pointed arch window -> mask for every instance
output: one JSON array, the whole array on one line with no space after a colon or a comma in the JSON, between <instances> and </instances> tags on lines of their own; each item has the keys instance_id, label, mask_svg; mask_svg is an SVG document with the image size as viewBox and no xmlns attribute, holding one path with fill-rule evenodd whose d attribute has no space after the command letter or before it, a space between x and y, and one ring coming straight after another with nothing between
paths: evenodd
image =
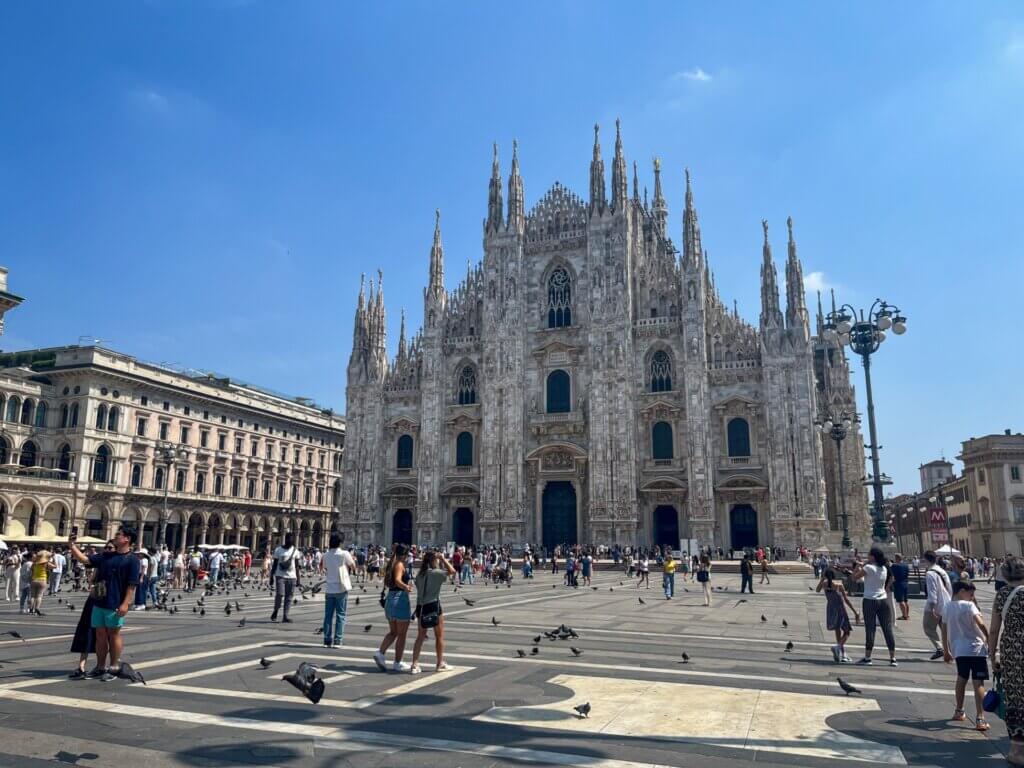
<instances>
[{"instance_id":1,"label":"pointed arch window","mask_svg":"<svg viewBox=\"0 0 1024 768\"><path fill-rule=\"evenodd\" d=\"M25 400L22 405L21 414L21 418L20 420L23 425L28 425L32 424L33 408L33 402L30 400Z\"/></svg>"},{"instance_id":2,"label":"pointed arch window","mask_svg":"<svg viewBox=\"0 0 1024 768\"><path fill-rule=\"evenodd\" d=\"M670 460L674 459L673 434L672 426L667 422L661 421L654 424L652 428L652 458L657 461Z\"/></svg>"},{"instance_id":3,"label":"pointed arch window","mask_svg":"<svg viewBox=\"0 0 1024 768\"><path fill-rule=\"evenodd\" d=\"M110 472L111 454L110 450L107 446L103 445L97 451L93 464L93 481L99 483L107 483Z\"/></svg>"},{"instance_id":4,"label":"pointed arch window","mask_svg":"<svg viewBox=\"0 0 1024 768\"><path fill-rule=\"evenodd\" d=\"M78 426L79 412L79 407L78 403L74 403L71 408L70 423L70 427L74 428Z\"/></svg>"},{"instance_id":5,"label":"pointed arch window","mask_svg":"<svg viewBox=\"0 0 1024 768\"><path fill-rule=\"evenodd\" d=\"M672 390L672 366L671 359L665 350L659 350L654 353L651 360L650 377L650 392L668 392Z\"/></svg>"},{"instance_id":6,"label":"pointed arch window","mask_svg":"<svg viewBox=\"0 0 1024 768\"><path fill-rule=\"evenodd\" d=\"M38 449L35 443L31 441L27 441L22 446L19 464L23 467L33 467L37 465Z\"/></svg>"},{"instance_id":7,"label":"pointed arch window","mask_svg":"<svg viewBox=\"0 0 1024 768\"><path fill-rule=\"evenodd\" d=\"M473 435L467 431L463 431L457 436L456 443L456 466L461 467L471 467L473 464Z\"/></svg>"},{"instance_id":8,"label":"pointed arch window","mask_svg":"<svg viewBox=\"0 0 1024 768\"><path fill-rule=\"evenodd\" d=\"M107 430L115 432L118 430L119 422L119 408L115 406L110 408L107 425Z\"/></svg>"},{"instance_id":9,"label":"pointed arch window","mask_svg":"<svg viewBox=\"0 0 1024 768\"><path fill-rule=\"evenodd\" d=\"M467 365L461 370L458 383L458 405L468 405L476 403L476 379L475 372L472 366Z\"/></svg>"},{"instance_id":10,"label":"pointed arch window","mask_svg":"<svg viewBox=\"0 0 1024 768\"><path fill-rule=\"evenodd\" d=\"M107 407L105 404L101 404L98 408L96 416L95 428L99 430L105 430L107 423Z\"/></svg>"},{"instance_id":11,"label":"pointed arch window","mask_svg":"<svg viewBox=\"0 0 1024 768\"><path fill-rule=\"evenodd\" d=\"M60 450L58 468L66 472L69 472L71 468L71 450L69 445L65 443Z\"/></svg>"},{"instance_id":12,"label":"pointed arch window","mask_svg":"<svg viewBox=\"0 0 1024 768\"><path fill-rule=\"evenodd\" d=\"M69 411L68 406L66 403L61 406L61 415L60 424L61 428L67 428L69 424Z\"/></svg>"},{"instance_id":13,"label":"pointed arch window","mask_svg":"<svg viewBox=\"0 0 1024 768\"><path fill-rule=\"evenodd\" d=\"M571 280L567 271L562 267L558 267L551 274L548 280L547 293L548 327L553 328L569 327L572 323L572 309L571 305L572 291Z\"/></svg>"},{"instance_id":14,"label":"pointed arch window","mask_svg":"<svg viewBox=\"0 0 1024 768\"><path fill-rule=\"evenodd\" d=\"M404 434L399 437L397 443L397 458L396 467L399 469L411 469L413 460L413 440L410 435Z\"/></svg>"},{"instance_id":15,"label":"pointed arch window","mask_svg":"<svg viewBox=\"0 0 1024 768\"><path fill-rule=\"evenodd\" d=\"M546 385L546 397L547 413L568 413L571 409L571 381L568 373L563 370L555 370L548 375Z\"/></svg>"},{"instance_id":16,"label":"pointed arch window","mask_svg":"<svg viewBox=\"0 0 1024 768\"><path fill-rule=\"evenodd\" d=\"M737 417L730 420L727 426L728 452L730 457L748 457L751 455L750 450L750 431L748 422L745 419Z\"/></svg>"}]
</instances>

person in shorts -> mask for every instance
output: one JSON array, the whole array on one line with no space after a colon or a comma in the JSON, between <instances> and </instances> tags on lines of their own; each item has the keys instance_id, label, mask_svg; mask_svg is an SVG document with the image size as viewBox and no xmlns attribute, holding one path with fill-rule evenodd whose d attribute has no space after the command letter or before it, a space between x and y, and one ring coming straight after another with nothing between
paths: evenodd
<instances>
[{"instance_id":1,"label":"person in shorts","mask_svg":"<svg viewBox=\"0 0 1024 768\"><path fill-rule=\"evenodd\" d=\"M893 595L895 603L899 606L901 615L896 620L909 620L910 608L908 599L909 591L909 578L910 570L900 553L896 553L891 567L893 579Z\"/></svg>"},{"instance_id":2,"label":"person in shorts","mask_svg":"<svg viewBox=\"0 0 1024 768\"><path fill-rule=\"evenodd\" d=\"M77 537L74 532L69 538L71 555L79 562L96 570L93 591L94 600L90 624L96 631L96 645L97 665L87 676L106 682L114 680L120 671L120 660L123 650L123 642L120 631L125 622L125 616L131 607L140 577L139 560L131 550L138 538L135 529L122 526L113 537L114 550L88 555L79 550L75 542Z\"/></svg>"},{"instance_id":3,"label":"person in shorts","mask_svg":"<svg viewBox=\"0 0 1024 768\"><path fill-rule=\"evenodd\" d=\"M975 600L975 586L967 581L954 582L952 599L945 606L941 622L944 657L946 663L956 662L957 676L955 687L956 706L952 721L965 721L964 700L968 679L972 683L976 708L975 728L979 731L987 731L989 727L984 714L983 701L985 694L984 683L989 677L987 661L988 649L988 631Z\"/></svg>"},{"instance_id":4,"label":"person in shorts","mask_svg":"<svg viewBox=\"0 0 1024 768\"><path fill-rule=\"evenodd\" d=\"M434 629L435 643L436 671L442 671L450 669L444 659L444 628L443 613L440 601L441 589L448 578L456 573L454 566L439 552L431 550L424 553L419 571L414 580L417 596L417 605L414 614L418 620L418 633L414 644L410 674L419 674L421 669L418 663L419 657L430 627ZM425 623L424 616L437 617Z\"/></svg>"}]
</instances>

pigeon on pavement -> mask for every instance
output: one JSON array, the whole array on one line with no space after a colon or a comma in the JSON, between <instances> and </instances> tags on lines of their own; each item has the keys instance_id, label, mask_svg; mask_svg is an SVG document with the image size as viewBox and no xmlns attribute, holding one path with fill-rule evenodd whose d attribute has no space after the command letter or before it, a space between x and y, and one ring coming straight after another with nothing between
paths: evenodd
<instances>
[{"instance_id":1,"label":"pigeon on pavement","mask_svg":"<svg viewBox=\"0 0 1024 768\"><path fill-rule=\"evenodd\" d=\"M786 619L783 619L782 622L782 627L784 628L788 628L788 623Z\"/></svg>"},{"instance_id":2,"label":"pigeon on pavement","mask_svg":"<svg viewBox=\"0 0 1024 768\"><path fill-rule=\"evenodd\" d=\"M640 604L646 604L642 597L640 598L638 598Z\"/></svg>"},{"instance_id":3,"label":"pigeon on pavement","mask_svg":"<svg viewBox=\"0 0 1024 768\"><path fill-rule=\"evenodd\" d=\"M517 649L517 654L519 658L523 658L527 655L525 650L521 649Z\"/></svg>"},{"instance_id":4,"label":"pigeon on pavement","mask_svg":"<svg viewBox=\"0 0 1024 768\"><path fill-rule=\"evenodd\" d=\"M582 655L584 651L575 647L570 647L570 649L574 656L578 657L578 656Z\"/></svg>"},{"instance_id":5,"label":"pigeon on pavement","mask_svg":"<svg viewBox=\"0 0 1024 768\"><path fill-rule=\"evenodd\" d=\"M689 655L684 651L681 655L682 663L688 663L690 659Z\"/></svg>"},{"instance_id":6,"label":"pigeon on pavement","mask_svg":"<svg viewBox=\"0 0 1024 768\"><path fill-rule=\"evenodd\" d=\"M861 691L855 687L849 684L840 677L836 679L840 687L846 694L848 696L852 693L861 693Z\"/></svg>"},{"instance_id":7,"label":"pigeon on pavement","mask_svg":"<svg viewBox=\"0 0 1024 768\"><path fill-rule=\"evenodd\" d=\"M761 621L762 623L767 622L767 619L765 615L763 613L761 616Z\"/></svg>"},{"instance_id":8,"label":"pigeon on pavement","mask_svg":"<svg viewBox=\"0 0 1024 768\"><path fill-rule=\"evenodd\" d=\"M364 626L364 632L370 632L372 629L372 624L368 624Z\"/></svg>"},{"instance_id":9,"label":"pigeon on pavement","mask_svg":"<svg viewBox=\"0 0 1024 768\"><path fill-rule=\"evenodd\" d=\"M538 655L539 653L539 647L535 646L531 649L531 655Z\"/></svg>"},{"instance_id":10,"label":"pigeon on pavement","mask_svg":"<svg viewBox=\"0 0 1024 768\"><path fill-rule=\"evenodd\" d=\"M501 624L502 623L493 616L492 617L491 622L495 627Z\"/></svg>"},{"instance_id":11,"label":"pigeon on pavement","mask_svg":"<svg viewBox=\"0 0 1024 768\"><path fill-rule=\"evenodd\" d=\"M472 607L475 605L475 601L467 598L463 598L464 601L467 606Z\"/></svg>"},{"instance_id":12,"label":"pigeon on pavement","mask_svg":"<svg viewBox=\"0 0 1024 768\"><path fill-rule=\"evenodd\" d=\"M16 639L20 639L24 642L25 639L23 637L19 632L15 630L10 630L12 631L7 631L0 633L0 635L8 635Z\"/></svg>"},{"instance_id":13,"label":"pigeon on pavement","mask_svg":"<svg viewBox=\"0 0 1024 768\"><path fill-rule=\"evenodd\" d=\"M584 718L588 717L591 710L591 705L588 701L584 703L573 707L574 710L578 713L580 718Z\"/></svg>"},{"instance_id":14,"label":"pigeon on pavement","mask_svg":"<svg viewBox=\"0 0 1024 768\"><path fill-rule=\"evenodd\" d=\"M246 618L244 617L239 621L238 626L244 628L246 625Z\"/></svg>"},{"instance_id":15,"label":"pigeon on pavement","mask_svg":"<svg viewBox=\"0 0 1024 768\"><path fill-rule=\"evenodd\" d=\"M785 652L788 652L787 653L792 651L794 647L794 643L792 641L788 641L785 647Z\"/></svg>"},{"instance_id":16,"label":"pigeon on pavement","mask_svg":"<svg viewBox=\"0 0 1024 768\"><path fill-rule=\"evenodd\" d=\"M259 662L260 666L264 669L269 668L274 662L262 656Z\"/></svg>"},{"instance_id":17,"label":"pigeon on pavement","mask_svg":"<svg viewBox=\"0 0 1024 768\"><path fill-rule=\"evenodd\" d=\"M122 661L118 672L118 676L129 680L134 683L141 683L146 686L146 682L142 674L133 668L128 662Z\"/></svg>"}]
</instances>

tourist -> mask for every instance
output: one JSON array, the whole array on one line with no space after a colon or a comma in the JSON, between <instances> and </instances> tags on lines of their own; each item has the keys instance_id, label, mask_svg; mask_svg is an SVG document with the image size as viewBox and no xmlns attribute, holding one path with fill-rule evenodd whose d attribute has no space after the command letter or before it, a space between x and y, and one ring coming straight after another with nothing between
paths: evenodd
<instances>
[{"instance_id":1,"label":"tourist","mask_svg":"<svg viewBox=\"0 0 1024 768\"><path fill-rule=\"evenodd\" d=\"M968 581L958 581L954 584L952 598L947 604L943 613L942 628L944 659L946 663L956 662L957 676L955 687L956 706L952 720L957 721L965 720L964 702L966 685L970 678L973 687L976 710L975 729L986 732L989 728L982 705L985 694L983 682L989 678L987 660L988 630L984 623L981 612L975 602L975 586Z\"/></svg>"},{"instance_id":2,"label":"tourist","mask_svg":"<svg viewBox=\"0 0 1024 768\"><path fill-rule=\"evenodd\" d=\"M995 650L994 669L1001 677L1003 703L1005 707L1005 724L1010 740L1010 748L1007 759L1010 764L1024 766L1024 559L1007 556L999 567L999 578L1006 584L995 597L988 637L991 648Z\"/></svg>"},{"instance_id":3,"label":"tourist","mask_svg":"<svg viewBox=\"0 0 1024 768\"><path fill-rule=\"evenodd\" d=\"M131 551L137 540L137 535L134 529L121 526L113 539L114 549L91 555L82 554L75 542L77 537L73 532L69 539L71 555L80 563L97 569L93 587L95 601L91 615L91 626L96 629L96 645L97 665L94 671L102 682L113 681L120 672L120 658L123 652L123 641L121 633L140 578L139 560Z\"/></svg>"},{"instance_id":4,"label":"tourist","mask_svg":"<svg viewBox=\"0 0 1024 768\"><path fill-rule=\"evenodd\" d=\"M29 609L31 602L33 560L28 551L26 550L21 553L21 564L19 572L19 581L20 585L19 600L20 614L30 613Z\"/></svg>"},{"instance_id":5,"label":"tourist","mask_svg":"<svg viewBox=\"0 0 1024 768\"><path fill-rule=\"evenodd\" d=\"M32 558L31 575L31 595L28 613L42 616L41 607L43 596L47 587L50 571L55 567L52 561L50 552L39 544Z\"/></svg>"},{"instance_id":6,"label":"tourist","mask_svg":"<svg viewBox=\"0 0 1024 768\"><path fill-rule=\"evenodd\" d=\"M199 572L202 566L202 556L198 548L194 547L189 560L189 567L187 591L190 592L195 590L199 580Z\"/></svg>"},{"instance_id":7,"label":"tourist","mask_svg":"<svg viewBox=\"0 0 1024 768\"><path fill-rule=\"evenodd\" d=\"M455 574L455 569L439 552L431 550L425 553L415 580L417 603L415 614L418 620L418 630L413 650L412 661L409 672L416 675L422 671L418 663L420 653L429 629L433 628L435 640L436 670L441 672L450 668L444 660L444 624L442 607L440 601L441 590L446 578Z\"/></svg>"},{"instance_id":8,"label":"tourist","mask_svg":"<svg viewBox=\"0 0 1024 768\"><path fill-rule=\"evenodd\" d=\"M139 562L139 581L134 598L134 604L130 609L134 611L144 611L146 608L146 598L148 586L148 578L149 558L143 549L140 549L134 553Z\"/></svg>"},{"instance_id":9,"label":"tourist","mask_svg":"<svg viewBox=\"0 0 1024 768\"><path fill-rule=\"evenodd\" d=\"M50 570L49 577L48 594L52 596L57 594L60 590L61 582L66 565L66 558L60 551L55 550L51 559L54 567Z\"/></svg>"},{"instance_id":10,"label":"tourist","mask_svg":"<svg viewBox=\"0 0 1024 768\"><path fill-rule=\"evenodd\" d=\"M894 619L892 608L889 601L889 591L892 580L892 574L884 553L879 547L875 546L869 550L869 562L864 564L858 563L851 575L854 581L864 580L864 590L862 603L865 626L865 654L858 664L870 666L877 626L881 628L890 656L889 666L894 667L898 666L895 655Z\"/></svg>"},{"instance_id":11,"label":"tourist","mask_svg":"<svg viewBox=\"0 0 1024 768\"><path fill-rule=\"evenodd\" d=\"M819 582L816 591L820 593L824 590L826 598L826 628L835 632L836 644L831 647L832 654L836 663L850 663L850 659L845 650L845 645L852 631L852 628L846 608L859 617L849 598L844 586L837 578L835 570L828 568Z\"/></svg>"},{"instance_id":12,"label":"tourist","mask_svg":"<svg viewBox=\"0 0 1024 768\"><path fill-rule=\"evenodd\" d=\"M21 583L20 575L22 559L20 551L17 545L13 545L4 558L4 573L6 581L6 601L11 602L19 599Z\"/></svg>"},{"instance_id":13,"label":"tourist","mask_svg":"<svg viewBox=\"0 0 1024 768\"><path fill-rule=\"evenodd\" d=\"M670 549L666 555L663 562L663 588L666 599L671 599L674 595L674 584L676 567L676 563Z\"/></svg>"},{"instance_id":14,"label":"tourist","mask_svg":"<svg viewBox=\"0 0 1024 768\"><path fill-rule=\"evenodd\" d=\"M96 666L90 673L86 673L86 668L88 656L96 652L96 638L97 630L91 626L92 609L95 604L94 591L90 588L84 604L74 633L70 651L79 654L79 659L76 668L67 676L73 680L83 679L88 676L100 677L107 671L100 666L98 657ZM114 551L113 541L109 540L103 551L108 552ZM94 569L90 571L94 576L96 572Z\"/></svg>"},{"instance_id":15,"label":"tourist","mask_svg":"<svg viewBox=\"0 0 1024 768\"><path fill-rule=\"evenodd\" d=\"M325 647L341 648L343 641L344 624L346 620L348 594L352 587L350 573L357 565L350 553L341 548L341 534L332 531L329 541L329 548L320 562L319 571L325 578L324 588L325 598L323 629L323 642Z\"/></svg>"},{"instance_id":16,"label":"tourist","mask_svg":"<svg viewBox=\"0 0 1024 768\"><path fill-rule=\"evenodd\" d=\"M639 560L637 564L637 574L638 578L637 587L639 588L641 584L645 585L648 590L650 588L649 579L650 564L648 555L644 553Z\"/></svg>"},{"instance_id":17,"label":"tourist","mask_svg":"<svg viewBox=\"0 0 1024 768\"><path fill-rule=\"evenodd\" d=\"M754 594L753 585L753 578L754 566L749 553L745 553L740 564L741 586L741 594L749 589L750 594Z\"/></svg>"},{"instance_id":18,"label":"tourist","mask_svg":"<svg viewBox=\"0 0 1024 768\"><path fill-rule=\"evenodd\" d=\"M591 577L593 565L593 558L589 551L583 555L581 562L582 574L584 586L591 586Z\"/></svg>"},{"instance_id":19,"label":"tourist","mask_svg":"<svg viewBox=\"0 0 1024 768\"><path fill-rule=\"evenodd\" d=\"M276 622L283 602L283 612L282 623L291 623L289 616L290 608L292 604L294 590L298 580L297 561L300 554L294 544L294 534L290 532L285 534L284 545L276 548L273 554L273 562L271 570L271 579L275 584L275 597L273 610L270 618L271 622Z\"/></svg>"},{"instance_id":20,"label":"tourist","mask_svg":"<svg viewBox=\"0 0 1024 768\"><path fill-rule=\"evenodd\" d=\"M705 607L710 607L712 602L711 587L710 581L711 563L710 559L707 555L703 555L700 559L699 567L696 573L697 582L702 585Z\"/></svg>"},{"instance_id":21,"label":"tourist","mask_svg":"<svg viewBox=\"0 0 1024 768\"><path fill-rule=\"evenodd\" d=\"M209 556L210 583L215 586L218 582L221 569L224 562L224 555L219 549L215 549Z\"/></svg>"},{"instance_id":22,"label":"tourist","mask_svg":"<svg viewBox=\"0 0 1024 768\"><path fill-rule=\"evenodd\" d=\"M412 616L409 595L411 587L406 578L407 572L405 563L408 547L404 544L394 544L393 555L384 567L384 584L387 591L384 600L385 616L389 623L389 629L373 658L375 663L381 671L387 671L386 653L391 644L395 642L395 660L391 669L396 672L408 672L411 666L402 662L409 622Z\"/></svg>"},{"instance_id":23,"label":"tourist","mask_svg":"<svg viewBox=\"0 0 1024 768\"><path fill-rule=\"evenodd\" d=\"M934 551L929 550L924 553L924 560L927 567L926 576L926 600L923 609L922 625L924 632L935 648L930 659L934 661L943 658L942 646L939 631L939 625L946 605L951 598L951 583L947 573L938 563L938 559Z\"/></svg>"},{"instance_id":24,"label":"tourist","mask_svg":"<svg viewBox=\"0 0 1024 768\"><path fill-rule=\"evenodd\" d=\"M760 560L761 572L761 577L760 584L764 584L766 583L770 585L769 570L769 564L766 556L762 555Z\"/></svg>"},{"instance_id":25,"label":"tourist","mask_svg":"<svg viewBox=\"0 0 1024 768\"><path fill-rule=\"evenodd\" d=\"M179 590L183 589L185 585L186 560L184 550L179 550L173 560L173 564L172 571L173 575L172 582L172 587Z\"/></svg>"},{"instance_id":26,"label":"tourist","mask_svg":"<svg viewBox=\"0 0 1024 768\"><path fill-rule=\"evenodd\" d=\"M909 593L909 574L910 570L900 553L894 554L894 562L891 567L893 579L893 594L895 602L899 605L901 615L896 619L901 620L909 620L910 610L908 595Z\"/></svg>"}]
</instances>

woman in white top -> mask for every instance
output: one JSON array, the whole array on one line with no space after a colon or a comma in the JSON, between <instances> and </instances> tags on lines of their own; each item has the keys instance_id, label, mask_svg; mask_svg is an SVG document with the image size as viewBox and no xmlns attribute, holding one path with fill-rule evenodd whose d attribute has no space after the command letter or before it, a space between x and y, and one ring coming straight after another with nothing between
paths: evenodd
<instances>
[{"instance_id":1,"label":"woman in white top","mask_svg":"<svg viewBox=\"0 0 1024 768\"><path fill-rule=\"evenodd\" d=\"M869 553L869 562L865 564L858 564L851 576L856 581L864 580L863 611L865 626L865 655L857 664L868 665L872 664L871 658L876 632L876 624L881 627L889 653L891 668L898 665L895 657L894 616L889 596L892 582L892 574L883 551L878 547L872 547Z\"/></svg>"}]
</instances>

